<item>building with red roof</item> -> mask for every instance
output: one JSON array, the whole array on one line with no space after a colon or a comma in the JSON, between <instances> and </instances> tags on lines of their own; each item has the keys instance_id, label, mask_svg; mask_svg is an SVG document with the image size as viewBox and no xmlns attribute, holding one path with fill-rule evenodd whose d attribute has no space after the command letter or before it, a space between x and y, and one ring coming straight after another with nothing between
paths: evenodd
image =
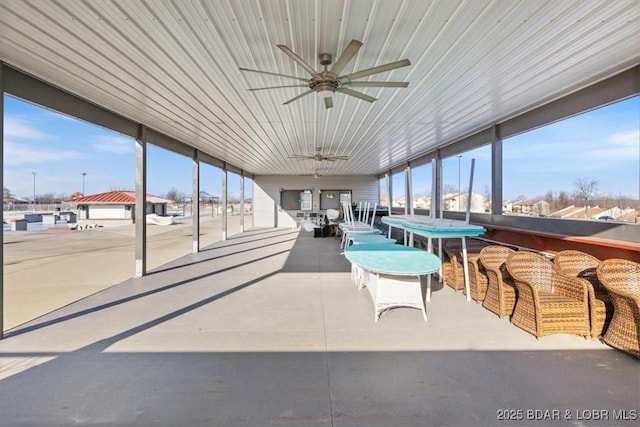
<instances>
[{"instance_id":1,"label":"building with red roof","mask_svg":"<svg viewBox=\"0 0 640 427\"><path fill-rule=\"evenodd\" d=\"M118 190L84 196L75 197L64 202L78 205L78 219L103 220L112 219L135 220L135 211L136 193L133 191L123 191ZM161 216L165 216L167 211L167 205L172 201L151 194L147 194L146 199L146 214L156 214Z\"/></svg>"}]
</instances>

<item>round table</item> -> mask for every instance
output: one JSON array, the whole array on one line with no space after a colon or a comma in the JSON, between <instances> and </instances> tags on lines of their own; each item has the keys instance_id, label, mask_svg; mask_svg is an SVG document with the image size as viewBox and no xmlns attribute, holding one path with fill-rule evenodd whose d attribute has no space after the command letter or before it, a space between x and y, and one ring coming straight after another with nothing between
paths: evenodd
<instances>
[{"instance_id":1,"label":"round table","mask_svg":"<svg viewBox=\"0 0 640 427\"><path fill-rule=\"evenodd\" d=\"M435 255L420 249L400 245L365 244L351 245L344 252L346 259L367 273L364 280L374 302L375 309L374 320L377 322L382 312L395 307L410 307L420 309L426 322L427 318L421 286L420 276L430 274L439 270L441 266L441 260Z\"/></svg>"}]
</instances>

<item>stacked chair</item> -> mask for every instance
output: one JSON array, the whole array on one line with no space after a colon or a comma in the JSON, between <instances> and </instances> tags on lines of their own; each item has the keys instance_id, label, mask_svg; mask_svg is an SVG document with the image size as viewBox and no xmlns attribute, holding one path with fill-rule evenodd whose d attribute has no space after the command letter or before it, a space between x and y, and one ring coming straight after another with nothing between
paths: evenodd
<instances>
[{"instance_id":1,"label":"stacked chair","mask_svg":"<svg viewBox=\"0 0 640 427\"><path fill-rule=\"evenodd\" d=\"M557 272L550 260L540 254L524 251L516 251L508 256L506 263L507 270L514 280L518 294L516 303L511 320L512 324L532 334L538 338L552 334L571 334L590 337L589 300L587 285L582 281Z\"/></svg>"},{"instance_id":2,"label":"stacked chair","mask_svg":"<svg viewBox=\"0 0 640 427\"><path fill-rule=\"evenodd\" d=\"M492 245L484 248L480 251L480 262L484 268L488 278L488 283L483 305L486 309L496 314L501 318L512 315L515 306L517 294L516 286L508 272L505 264L508 256L516 251L504 246Z\"/></svg>"},{"instance_id":3,"label":"stacked chair","mask_svg":"<svg viewBox=\"0 0 640 427\"><path fill-rule=\"evenodd\" d=\"M600 281L609 293L614 306L613 317L603 337L604 342L613 347L640 358L640 264L631 261L619 259L610 259L601 262L597 268L597 275Z\"/></svg>"},{"instance_id":4,"label":"stacked chair","mask_svg":"<svg viewBox=\"0 0 640 427\"><path fill-rule=\"evenodd\" d=\"M564 250L557 253L553 261L555 268L561 273L582 280L587 287L589 296L590 324L591 324L590 335L592 339L596 339L605 333L604 332L613 315L613 306L609 294L602 285L596 273L600 260L590 255L580 251L574 250Z\"/></svg>"},{"instance_id":5,"label":"stacked chair","mask_svg":"<svg viewBox=\"0 0 640 427\"><path fill-rule=\"evenodd\" d=\"M341 248L346 248L348 241L348 235L351 233L370 233L380 234L373 226L375 218L375 214L377 207L377 202L373 208L373 212L369 224L370 207L370 203L368 202L359 205L359 217L356 221L351 204L347 202L343 202L344 222L339 225L340 229L342 233ZM365 213L363 218L363 208Z\"/></svg>"}]
</instances>

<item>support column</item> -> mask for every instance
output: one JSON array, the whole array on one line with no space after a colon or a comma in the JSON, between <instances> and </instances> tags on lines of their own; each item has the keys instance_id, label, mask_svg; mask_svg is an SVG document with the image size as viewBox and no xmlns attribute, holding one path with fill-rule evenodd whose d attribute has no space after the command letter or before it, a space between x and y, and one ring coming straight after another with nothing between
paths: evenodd
<instances>
[{"instance_id":1,"label":"support column","mask_svg":"<svg viewBox=\"0 0 640 427\"><path fill-rule=\"evenodd\" d=\"M244 205L245 197L244 190L245 182L244 171L241 172L240 181L240 233L244 233L244 211L245 207Z\"/></svg>"},{"instance_id":2,"label":"support column","mask_svg":"<svg viewBox=\"0 0 640 427\"><path fill-rule=\"evenodd\" d=\"M405 193L406 191L405 204L406 208L405 209L406 213L412 215L414 214L414 207L412 189L412 184L411 167L408 165L405 170Z\"/></svg>"},{"instance_id":3,"label":"support column","mask_svg":"<svg viewBox=\"0 0 640 427\"><path fill-rule=\"evenodd\" d=\"M491 193L492 207L491 211L493 215L502 215L502 207L503 187L502 180L503 164L502 143L502 139L500 136L500 132L499 125L495 125L492 129L492 143L491 147L492 151L491 162L492 174Z\"/></svg>"},{"instance_id":4,"label":"support column","mask_svg":"<svg viewBox=\"0 0 640 427\"><path fill-rule=\"evenodd\" d=\"M388 215L391 216L392 214L392 202L391 175L391 171L389 171L389 172L385 174L385 179L387 187L388 212ZM391 239L391 234L392 228L391 226L388 226L388 230L387 237Z\"/></svg>"},{"instance_id":5,"label":"support column","mask_svg":"<svg viewBox=\"0 0 640 427\"><path fill-rule=\"evenodd\" d=\"M222 201L222 207L221 230L222 231L221 238L222 242L227 240L227 190L228 192L227 185L227 167L225 163L222 169L222 183L221 181L222 189L221 193Z\"/></svg>"},{"instance_id":6,"label":"support column","mask_svg":"<svg viewBox=\"0 0 640 427\"><path fill-rule=\"evenodd\" d=\"M2 170L4 170L4 85L3 72L4 66L3 62L0 62L0 163L2 166ZM0 275L0 339L4 338L4 274ZM4 258L3 244L0 244L0 261L1 265L4 266ZM0 240L4 243L4 230L0 228ZM4 180L3 178L4 174L0 174L0 182L2 185L4 195ZM2 268L4 273L4 268Z\"/></svg>"},{"instance_id":7,"label":"support column","mask_svg":"<svg viewBox=\"0 0 640 427\"><path fill-rule=\"evenodd\" d=\"M435 207L434 218L438 217L439 218L443 218L443 202L442 198L443 194L443 187L442 160L440 150L437 150L436 154L435 163L435 185L436 193L431 197L435 197Z\"/></svg>"},{"instance_id":8,"label":"support column","mask_svg":"<svg viewBox=\"0 0 640 427\"><path fill-rule=\"evenodd\" d=\"M139 278L147 275L147 231L146 214L147 184L146 180L147 158L146 129L144 125L139 125L138 134L136 141L136 200L134 213L135 229L135 277Z\"/></svg>"},{"instance_id":9,"label":"support column","mask_svg":"<svg viewBox=\"0 0 640 427\"><path fill-rule=\"evenodd\" d=\"M192 168L192 252L196 253L200 251L200 197L200 176L199 172L200 168L199 155L199 150L195 149L193 153Z\"/></svg>"}]
</instances>

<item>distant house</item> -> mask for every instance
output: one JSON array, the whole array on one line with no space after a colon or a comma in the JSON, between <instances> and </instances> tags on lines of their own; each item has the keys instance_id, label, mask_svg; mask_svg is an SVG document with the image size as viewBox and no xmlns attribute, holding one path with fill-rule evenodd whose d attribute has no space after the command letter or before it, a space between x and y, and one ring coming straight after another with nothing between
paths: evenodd
<instances>
[{"instance_id":1,"label":"distant house","mask_svg":"<svg viewBox=\"0 0 640 427\"><path fill-rule=\"evenodd\" d=\"M11 209L15 207L22 207L22 208L27 205L28 205L29 201L25 199L19 198L15 196L11 195L7 195L5 194L3 198L3 204L6 210L7 209Z\"/></svg>"},{"instance_id":2,"label":"distant house","mask_svg":"<svg viewBox=\"0 0 640 427\"><path fill-rule=\"evenodd\" d=\"M559 218L568 219L596 219L601 216L605 216L607 210L596 206L590 207L577 207L572 205L552 213L550 216Z\"/></svg>"},{"instance_id":3,"label":"distant house","mask_svg":"<svg viewBox=\"0 0 640 427\"><path fill-rule=\"evenodd\" d=\"M136 193L133 191L112 191L108 192L85 196L75 197L64 202L78 205L78 219L104 220L111 219L135 220L135 201ZM149 194L147 194L146 201L146 214L156 214L161 216L165 216L167 211L167 205L172 201Z\"/></svg>"},{"instance_id":4,"label":"distant house","mask_svg":"<svg viewBox=\"0 0 640 427\"><path fill-rule=\"evenodd\" d=\"M466 211L467 205L468 193L464 192L465 193L459 193L445 194L443 197L443 209L449 211ZM470 211L473 212L486 212L487 206L487 201L485 196L476 193L472 193Z\"/></svg>"},{"instance_id":5,"label":"distant house","mask_svg":"<svg viewBox=\"0 0 640 427\"><path fill-rule=\"evenodd\" d=\"M549 216L550 212L550 204L543 200L520 200L516 201L510 201L507 203L503 203L503 212L507 212L519 215L542 216Z\"/></svg>"}]
</instances>

